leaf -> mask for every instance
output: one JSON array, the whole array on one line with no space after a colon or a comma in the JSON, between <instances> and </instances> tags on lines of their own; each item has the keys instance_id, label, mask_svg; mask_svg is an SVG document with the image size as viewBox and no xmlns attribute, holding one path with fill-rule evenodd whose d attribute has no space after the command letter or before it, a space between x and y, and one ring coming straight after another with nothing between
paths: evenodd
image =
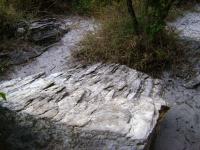
<instances>
[{"instance_id":1,"label":"leaf","mask_svg":"<svg viewBox=\"0 0 200 150\"><path fill-rule=\"evenodd\" d=\"M0 92L0 98L4 99L2 100L8 100L6 98L6 94L2 92Z\"/></svg>"}]
</instances>

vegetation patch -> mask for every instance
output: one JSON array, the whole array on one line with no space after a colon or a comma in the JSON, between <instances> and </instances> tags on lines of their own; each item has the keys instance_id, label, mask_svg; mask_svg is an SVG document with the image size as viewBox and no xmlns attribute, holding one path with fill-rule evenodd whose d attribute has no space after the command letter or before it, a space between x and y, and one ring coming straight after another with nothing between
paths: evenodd
<instances>
[{"instance_id":1,"label":"vegetation patch","mask_svg":"<svg viewBox=\"0 0 200 150\"><path fill-rule=\"evenodd\" d=\"M67 0L69 1L61 0L0 0L0 41L3 43L8 40L10 41L15 38L16 24L25 19L25 20L51 12L55 13L56 12L62 13L66 11L70 11L85 15L91 14L96 16L100 21L102 25L100 30L97 33L88 35L82 43L82 47L79 51L74 53L74 57L87 63L99 62L99 61L124 64L139 70L156 74L165 68L172 65L182 58L182 55L179 50L180 45L177 42L177 34L171 29L165 27L165 20L172 20L183 13L183 11L191 8L198 0L193 0L189 1L185 0L154 0L144 3L148 1L132 0ZM5 70L8 64L6 61L0 61L0 72ZM134 14L131 7L127 8L127 4L124 2L130 2L129 6L134 6ZM0 52L10 48L2 47L0 43ZM169 12L172 2L175 4ZM136 18L133 18L135 14Z\"/></svg>"},{"instance_id":2,"label":"vegetation patch","mask_svg":"<svg viewBox=\"0 0 200 150\"><path fill-rule=\"evenodd\" d=\"M177 63L182 58L180 50L180 44L177 43L178 35L173 29L164 27L160 24L162 30L158 31L160 26L151 26L150 30L148 30L150 34L142 33L141 30L139 34L135 34L135 30L133 27L133 21L128 12L124 3L115 3L115 4L106 8L101 12L101 16L99 19L101 23L101 29L96 33L91 33L85 38L81 44L81 50L75 51L73 55L75 59L82 61L85 63L103 62L114 63L118 63L123 64L138 70L149 73L153 75L158 75L164 69ZM156 36L153 35L155 32Z\"/></svg>"},{"instance_id":3,"label":"vegetation patch","mask_svg":"<svg viewBox=\"0 0 200 150\"><path fill-rule=\"evenodd\" d=\"M6 94L2 92L0 92L0 102L2 100L6 100Z\"/></svg>"}]
</instances>

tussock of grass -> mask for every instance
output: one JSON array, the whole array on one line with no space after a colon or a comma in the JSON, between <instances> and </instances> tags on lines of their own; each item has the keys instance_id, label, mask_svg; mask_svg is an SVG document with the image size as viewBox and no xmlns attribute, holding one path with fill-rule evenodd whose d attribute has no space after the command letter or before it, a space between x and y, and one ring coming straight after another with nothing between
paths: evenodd
<instances>
[{"instance_id":1,"label":"tussock of grass","mask_svg":"<svg viewBox=\"0 0 200 150\"><path fill-rule=\"evenodd\" d=\"M75 51L73 55L76 59L81 60L85 63L103 62L124 64L135 69L155 75L171 64L175 63L180 54L178 51L178 46L176 42L177 36L171 29L167 29L162 32L158 37L157 42L151 42L145 35L139 36L133 35L134 31L132 26L132 22L128 15L127 10L120 6L116 6L107 8L102 14L100 20L102 24L102 28L98 32L94 34L89 34L81 44L81 50Z\"/></svg>"}]
</instances>

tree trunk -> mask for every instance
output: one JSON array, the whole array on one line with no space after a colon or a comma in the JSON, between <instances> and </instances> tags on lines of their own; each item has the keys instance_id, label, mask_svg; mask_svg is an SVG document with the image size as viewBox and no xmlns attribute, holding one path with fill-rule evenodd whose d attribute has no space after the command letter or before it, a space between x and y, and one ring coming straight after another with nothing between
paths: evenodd
<instances>
[{"instance_id":1,"label":"tree trunk","mask_svg":"<svg viewBox=\"0 0 200 150\"><path fill-rule=\"evenodd\" d=\"M133 26L136 34L139 34L139 28L137 19L134 9L133 5L132 0L127 0L127 4L128 10L129 13L132 18L133 22Z\"/></svg>"}]
</instances>

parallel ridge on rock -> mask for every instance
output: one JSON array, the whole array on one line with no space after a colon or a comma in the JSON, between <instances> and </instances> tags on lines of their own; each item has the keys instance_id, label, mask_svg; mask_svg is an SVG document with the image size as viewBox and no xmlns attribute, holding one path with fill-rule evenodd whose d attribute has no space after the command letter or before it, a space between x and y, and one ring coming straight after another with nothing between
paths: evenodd
<instances>
[{"instance_id":1,"label":"parallel ridge on rock","mask_svg":"<svg viewBox=\"0 0 200 150\"><path fill-rule=\"evenodd\" d=\"M144 149L157 123L161 106L166 106L166 104L160 97L161 85L159 80L153 79L145 74L136 71L124 66L113 64L110 65L101 64L85 67L77 67L67 71L54 74L46 77L43 73L24 78L20 78L5 82L0 85L0 89L7 94L8 102L2 102L1 106L15 113L19 118L16 119L19 126L27 126L37 134L44 143L39 142L41 147L37 147L38 150L45 146L48 149L125 149L140 150ZM51 122L56 129L50 131L50 126L46 132L46 127L43 122L38 126L32 125L35 119L44 122L45 119ZM26 142L22 140L23 143L20 148L24 146ZM33 147L36 145L28 143ZM11 140L15 136L10 136ZM38 137L31 141L37 140ZM31 116L32 119L26 116ZM9 144L12 145L11 141ZM14 135L19 135L14 133Z\"/></svg>"}]
</instances>

